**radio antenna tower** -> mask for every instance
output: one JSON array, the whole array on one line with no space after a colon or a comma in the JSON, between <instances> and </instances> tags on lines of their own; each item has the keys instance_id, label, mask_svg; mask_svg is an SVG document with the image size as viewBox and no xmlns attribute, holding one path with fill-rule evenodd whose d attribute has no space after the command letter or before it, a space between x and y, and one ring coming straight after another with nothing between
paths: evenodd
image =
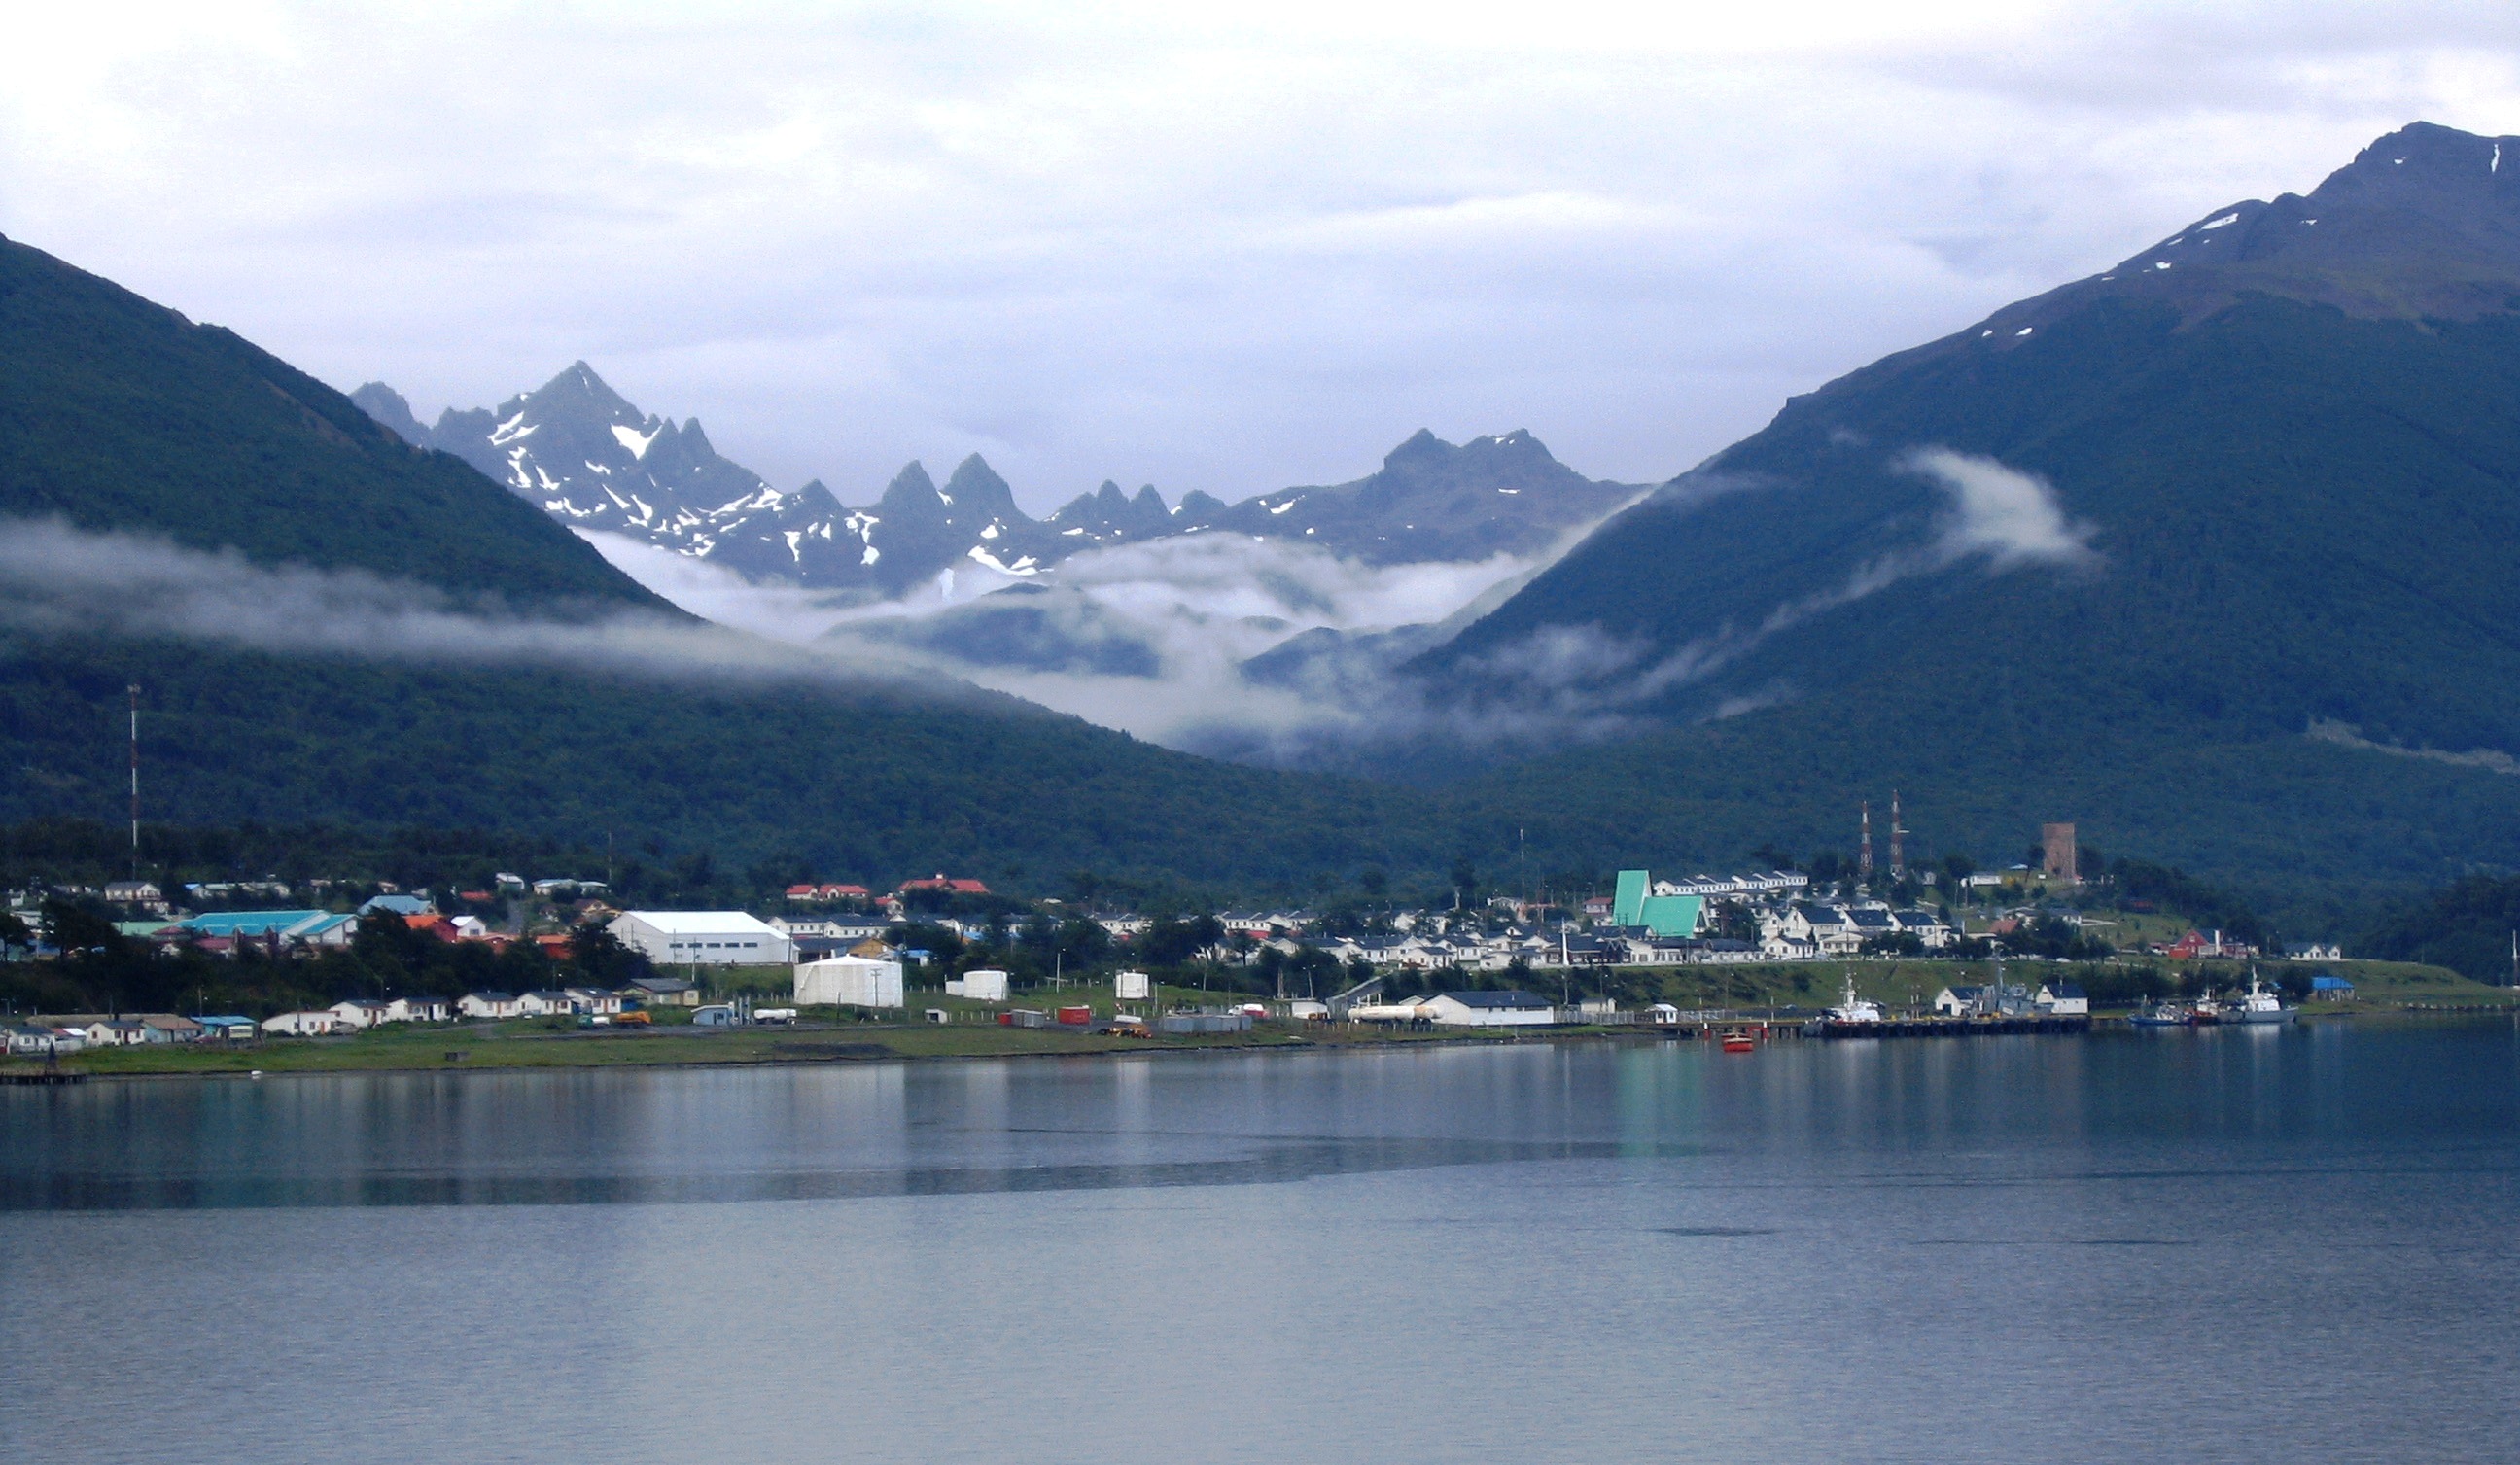
<instances>
[{"instance_id":1,"label":"radio antenna tower","mask_svg":"<svg viewBox=\"0 0 2520 1465\"><path fill-rule=\"evenodd\" d=\"M1859 859L1859 878L1868 884L1871 879L1873 872L1873 851L1869 821L1868 800L1863 802L1861 808L1861 845Z\"/></svg>"},{"instance_id":2,"label":"radio antenna tower","mask_svg":"<svg viewBox=\"0 0 2520 1465\"><path fill-rule=\"evenodd\" d=\"M1900 798L1895 788L1891 802L1890 821L1890 862L1891 873L1894 880L1904 879L1905 874L1903 838L1906 831L1901 821Z\"/></svg>"},{"instance_id":3,"label":"radio antenna tower","mask_svg":"<svg viewBox=\"0 0 2520 1465\"><path fill-rule=\"evenodd\" d=\"M128 684L127 690L129 701L130 827L130 876L135 883L139 878L140 851L139 744L137 731L138 703L141 688L136 684Z\"/></svg>"}]
</instances>

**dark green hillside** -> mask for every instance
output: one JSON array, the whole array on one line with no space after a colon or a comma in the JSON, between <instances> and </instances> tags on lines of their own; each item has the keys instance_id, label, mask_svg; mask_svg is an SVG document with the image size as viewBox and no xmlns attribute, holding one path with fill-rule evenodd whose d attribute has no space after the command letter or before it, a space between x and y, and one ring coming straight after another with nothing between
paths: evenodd
<instances>
[{"instance_id":1,"label":"dark green hillside","mask_svg":"<svg viewBox=\"0 0 2520 1465\"><path fill-rule=\"evenodd\" d=\"M22 629L0 640L0 818L114 818L123 802L123 686L143 687L148 817L158 822L461 827L716 854L722 861L791 852L828 878L882 882L942 869L1049 885L1076 868L1159 879L1243 881L1372 863L1410 867L1440 863L1428 840L1391 840L1404 801L1369 788L1209 763L970 688L614 679L566 671L272 656L199 644L43 638ZM225 331L201 326L23 245L0 241L0 518L58 515L85 529L156 532L196 548L235 548L259 562L362 568L513 605L666 608L537 509L450 455L413 450L348 400Z\"/></svg>"},{"instance_id":2,"label":"dark green hillside","mask_svg":"<svg viewBox=\"0 0 2520 1465\"><path fill-rule=\"evenodd\" d=\"M62 517L82 528L151 531L199 549L237 547L258 561L357 567L518 603L584 601L664 605L542 513L453 457L410 448L340 394L221 328L200 325L31 247L0 238L0 517Z\"/></svg>"},{"instance_id":3,"label":"dark green hillside","mask_svg":"<svg viewBox=\"0 0 2520 1465\"><path fill-rule=\"evenodd\" d=\"M2260 253L2215 278L2189 247L2185 293L2103 278L2000 313L1988 325L1874 365L1788 405L1770 426L1615 521L1420 666L1465 701L1512 702L1544 685L1561 703L1641 723L1648 736L1488 777L1474 795L1513 803L1553 797L1576 822L1620 825L1713 861L1774 836L1851 847L1856 800L1901 788L1919 836L1976 853L2018 849L2041 819L2076 819L2095 842L2251 881L2255 888L2438 880L2481 866L2520 866L2520 780L2491 771L2520 741L2520 318L2505 310L2431 319L2266 293L2281 278ZM2493 223L2442 233L2498 244L2506 299L2520 297L2520 192L2489 167L2484 140L2412 128L2272 219L2356 225L2357 199L2384 198L2383 222L2429 215ZM1947 448L2045 481L2066 519L2089 530L2086 561L2014 562L1951 541L1958 498L1907 462L1923 448ZM2425 299L2420 230L2372 228L2350 237L2392 241L2351 291L2352 250L2318 255L2318 292L2344 299ZM1623 665L1543 678L1540 648L1574 634L1623 651ZM2470 248L2443 267L2459 299L2473 300L2484 266ZM2479 757L2462 764L2374 751L2374 744Z\"/></svg>"},{"instance_id":4,"label":"dark green hillside","mask_svg":"<svg viewBox=\"0 0 2520 1465\"><path fill-rule=\"evenodd\" d=\"M883 883L942 869L1046 889L1076 869L1166 881L1252 883L1372 864L1414 869L1440 862L1426 838L1390 832L1411 827L1400 795L1370 787L1210 763L995 696L922 701L877 690L842 692L804 686L714 689L540 672L421 668L368 663L314 665L178 645L17 644L0 661L0 740L10 767L0 822L37 817L112 817L123 798L122 686L143 685L146 803L153 823L322 822L517 831L598 849L609 830L626 854L653 840L671 854L706 849L729 863L792 852L823 878Z\"/></svg>"},{"instance_id":5,"label":"dark green hillside","mask_svg":"<svg viewBox=\"0 0 2520 1465\"><path fill-rule=\"evenodd\" d=\"M2096 841L2268 884L2447 879L2476 865L2520 866L2520 777L2310 737L2313 728L2371 742L2460 753L2520 747L2520 322L2504 316L2465 325L2357 322L2309 306L2264 299L2183 333L2164 314L2109 305L2057 325L2039 345L1877 371L1798 402L1716 466L1751 484L1690 508L1664 503L1637 509L1447 650L1496 658L1542 627L1589 624L1644 647L1642 665L1762 624L1781 605L1845 585L1886 554L1929 539L1949 496L1889 465L1903 448L1936 443L2045 477L2069 516L2092 525L2093 566L1992 569L1982 556L1912 576L1748 642L1738 656L1628 710L1678 727L1491 778L1493 795L1551 796L1719 860L1770 836L1851 846L1854 800L1901 787L1919 832L1971 852L2010 849L2042 819L2078 819ZM1707 723L1727 702L1774 704Z\"/></svg>"}]
</instances>

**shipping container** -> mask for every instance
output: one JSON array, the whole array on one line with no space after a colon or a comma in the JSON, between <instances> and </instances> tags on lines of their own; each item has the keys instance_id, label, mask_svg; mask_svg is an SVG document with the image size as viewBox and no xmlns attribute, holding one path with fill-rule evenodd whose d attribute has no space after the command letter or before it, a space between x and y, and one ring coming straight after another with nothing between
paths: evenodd
<instances>
[{"instance_id":1,"label":"shipping container","mask_svg":"<svg viewBox=\"0 0 2520 1465\"><path fill-rule=\"evenodd\" d=\"M1093 1018L1092 1009L1088 1006L1063 1006L1057 1009L1057 1020L1063 1025L1079 1026L1091 1024Z\"/></svg>"}]
</instances>

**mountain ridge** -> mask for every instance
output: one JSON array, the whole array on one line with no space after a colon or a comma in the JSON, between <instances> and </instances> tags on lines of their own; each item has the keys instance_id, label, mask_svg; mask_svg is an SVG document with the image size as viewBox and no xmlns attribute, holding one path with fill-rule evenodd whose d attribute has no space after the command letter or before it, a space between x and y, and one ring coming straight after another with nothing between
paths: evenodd
<instances>
[{"instance_id":1,"label":"mountain ridge","mask_svg":"<svg viewBox=\"0 0 2520 1465\"><path fill-rule=\"evenodd\" d=\"M904 466L874 504L851 510L818 480L785 492L716 453L699 424L640 412L580 360L541 386L489 409L443 412L434 426L424 426L399 392L375 380L349 394L380 422L415 442L458 455L571 527L628 535L747 575L875 599L896 599L961 570L1021 582L1083 551L1213 530L1301 541L1375 565L1532 553L1642 492L1643 487L1590 480L1559 464L1525 430L1447 443L1423 428L1393 450L1377 471L1345 483L1286 488L1230 505L1196 489L1169 508L1152 484L1126 495L1110 481L1036 521L1016 505L1011 488L977 453L967 456L940 488L918 461Z\"/></svg>"}]
</instances>

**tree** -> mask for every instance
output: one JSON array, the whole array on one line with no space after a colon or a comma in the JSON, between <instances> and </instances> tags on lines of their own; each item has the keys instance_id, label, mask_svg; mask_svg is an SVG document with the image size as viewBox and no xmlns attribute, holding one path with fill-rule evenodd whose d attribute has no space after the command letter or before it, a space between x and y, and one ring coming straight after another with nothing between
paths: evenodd
<instances>
[{"instance_id":1,"label":"tree","mask_svg":"<svg viewBox=\"0 0 2520 1465\"><path fill-rule=\"evenodd\" d=\"M634 980L652 975L652 965L645 954L619 940L605 922L590 921L576 927L569 936L570 960L589 982L601 987L619 988Z\"/></svg>"},{"instance_id":2,"label":"tree","mask_svg":"<svg viewBox=\"0 0 2520 1465\"><path fill-rule=\"evenodd\" d=\"M1224 937L1224 928L1212 914L1162 922L1152 927L1140 938L1140 952L1148 962L1156 965L1177 966L1187 963L1199 952L1220 943Z\"/></svg>"},{"instance_id":3,"label":"tree","mask_svg":"<svg viewBox=\"0 0 2520 1465\"><path fill-rule=\"evenodd\" d=\"M118 955L127 949L128 943L108 919L82 908L55 898L48 898L41 907L54 948L65 954L80 953L99 955Z\"/></svg>"}]
</instances>

